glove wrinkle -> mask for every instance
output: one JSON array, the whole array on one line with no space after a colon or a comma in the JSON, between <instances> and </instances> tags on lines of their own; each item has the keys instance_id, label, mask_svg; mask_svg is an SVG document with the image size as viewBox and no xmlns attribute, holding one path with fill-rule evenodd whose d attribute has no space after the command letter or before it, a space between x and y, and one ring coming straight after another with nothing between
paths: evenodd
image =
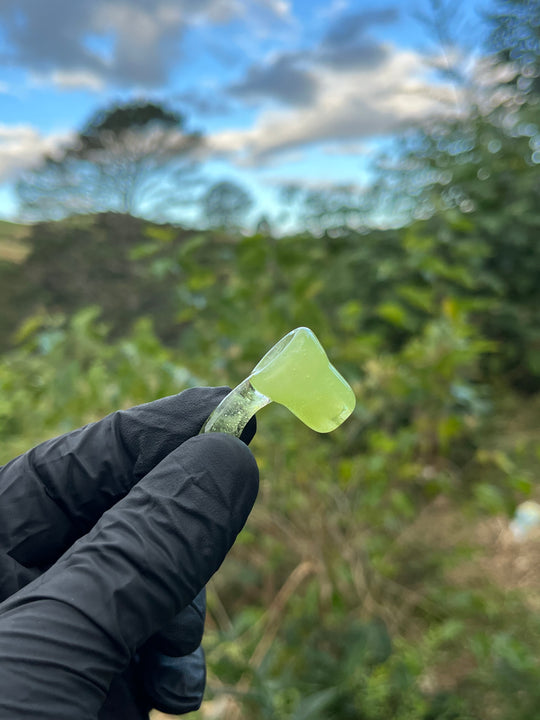
<instances>
[{"instance_id":1,"label":"glove wrinkle","mask_svg":"<svg viewBox=\"0 0 540 720\"><path fill-rule=\"evenodd\" d=\"M72 604L38 595L25 599L26 588L8 601L11 606L0 615L1 640L0 645L0 687L10 689L9 694L0 694L0 719L5 720L17 720L29 717L35 720L68 720L75 717L84 720L94 719L103 702L119 663L121 651L117 643L100 633L98 643L95 625L87 616L83 616ZM87 707L88 699L94 700L94 707Z\"/></svg>"},{"instance_id":2,"label":"glove wrinkle","mask_svg":"<svg viewBox=\"0 0 540 720\"><path fill-rule=\"evenodd\" d=\"M0 603L4 600L35 579L41 574L41 570L37 568L27 568L20 564L9 555L0 555Z\"/></svg>"},{"instance_id":3,"label":"glove wrinkle","mask_svg":"<svg viewBox=\"0 0 540 720\"><path fill-rule=\"evenodd\" d=\"M212 411L231 390L224 386L215 388L193 388L183 391L179 396L170 396L123 411L119 411L116 415L120 434L134 461L132 471L135 482L139 481L161 460L185 441L199 433L204 423Z\"/></svg>"},{"instance_id":4,"label":"glove wrinkle","mask_svg":"<svg viewBox=\"0 0 540 720\"><path fill-rule=\"evenodd\" d=\"M46 488L49 495L63 510L77 530L79 536L87 532L105 510L113 505L128 493L133 483L131 472L132 464L123 445L115 441L115 413L98 422L92 424L35 448L31 453L36 472Z\"/></svg>"},{"instance_id":5,"label":"glove wrinkle","mask_svg":"<svg viewBox=\"0 0 540 720\"><path fill-rule=\"evenodd\" d=\"M9 578L9 556L26 568L43 569L54 560L76 537L73 526L66 514L49 494L31 461L31 453L26 453L13 461L0 470L0 601L10 594L3 586L7 583L12 584L13 578Z\"/></svg>"}]
</instances>

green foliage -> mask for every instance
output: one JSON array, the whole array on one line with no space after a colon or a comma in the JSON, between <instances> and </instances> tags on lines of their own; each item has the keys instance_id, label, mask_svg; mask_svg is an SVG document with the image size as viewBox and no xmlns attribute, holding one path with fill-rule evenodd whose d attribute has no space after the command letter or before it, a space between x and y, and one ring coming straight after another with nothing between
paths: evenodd
<instances>
[{"instance_id":1,"label":"green foliage","mask_svg":"<svg viewBox=\"0 0 540 720\"><path fill-rule=\"evenodd\" d=\"M0 432L2 455L0 461L5 462L46 438L69 431L83 424L97 420L110 412L178 392L198 382L182 365L172 352L164 347L156 337L148 320L143 318L137 322L129 338L111 342L109 328L99 317L99 308L89 307L69 319L59 316L29 318L19 331L19 348L0 358Z\"/></svg>"},{"instance_id":2,"label":"green foliage","mask_svg":"<svg viewBox=\"0 0 540 720\"><path fill-rule=\"evenodd\" d=\"M492 23L492 30L490 40L490 46L498 55L499 61L511 64L515 69L512 74L510 83L517 85L518 90L533 93L540 98L540 8L536 0L496 0L494 8L488 16Z\"/></svg>"},{"instance_id":3,"label":"green foliage","mask_svg":"<svg viewBox=\"0 0 540 720\"><path fill-rule=\"evenodd\" d=\"M402 232L270 238L185 234L179 242L175 229L151 225L125 256L130 269L142 261L163 286L182 326L180 348L166 347L155 335L149 320L139 319L124 336L112 335L95 308L66 316L34 316L19 328L17 349L3 355L0 364L0 436L5 460L47 437L101 417L110 411L174 392L197 382L231 384L242 378L269 345L294 325L308 324L317 331L337 365L354 384L359 409L343 428L327 437L316 436L277 405L262 412L254 445L263 481L258 505L237 545L211 587L207 651L210 670L209 696L232 696L246 717L428 720L498 718L496 708L507 707L509 717L522 720L537 699L532 668L537 617L517 594L511 601L484 579L456 581L453 572L474 566L475 542L462 528L472 532L480 517L510 513L518 500L532 492L537 445L513 425L519 402L510 390L495 394L482 372L483 359L499 351L482 332L459 283L444 265L432 286L411 280L410 273L429 265L434 241L413 227ZM523 687L523 713L506 698L510 681ZM442 498L447 503L442 516L437 509Z\"/></svg>"},{"instance_id":4,"label":"green foliage","mask_svg":"<svg viewBox=\"0 0 540 720\"><path fill-rule=\"evenodd\" d=\"M538 274L540 270L540 255L536 241L540 227L538 172L540 135L529 105L521 110L499 108L488 115L473 113L466 121L439 123L427 133L423 131L412 135L398 176L406 201L420 219L412 222L405 232L406 262L413 273L408 283L414 287L418 302L423 301L428 309L430 288L439 297L449 295L463 300L483 334L497 344L498 352L485 358L484 369L489 374L505 374L516 386L528 391L540 388L540 330ZM405 322L393 305L384 311L393 313L394 323Z\"/></svg>"},{"instance_id":5,"label":"green foliage","mask_svg":"<svg viewBox=\"0 0 540 720\"><path fill-rule=\"evenodd\" d=\"M178 129L182 128L184 121L180 114L166 107L150 102L131 102L123 105L116 105L106 109L98 110L86 124L80 134L82 150L94 149L102 146L106 132L119 136L134 129L147 129L153 126Z\"/></svg>"}]
</instances>

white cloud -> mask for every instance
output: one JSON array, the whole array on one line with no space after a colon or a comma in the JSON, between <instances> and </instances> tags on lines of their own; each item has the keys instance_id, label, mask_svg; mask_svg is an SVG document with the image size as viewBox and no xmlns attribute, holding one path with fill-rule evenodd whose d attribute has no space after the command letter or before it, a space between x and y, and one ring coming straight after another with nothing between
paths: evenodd
<instances>
[{"instance_id":1,"label":"white cloud","mask_svg":"<svg viewBox=\"0 0 540 720\"><path fill-rule=\"evenodd\" d=\"M419 120L441 110L441 100L452 96L448 88L429 84L425 78L426 67L421 55L411 51L402 51L389 48L384 61L375 68L361 68L346 72L319 67L320 88L312 104L303 108L264 111L251 129L221 131L209 138L209 145L218 154L228 155L239 164L252 165L263 163L286 151L290 151L310 144L359 140L396 131L401 123Z\"/></svg>"},{"instance_id":2,"label":"white cloud","mask_svg":"<svg viewBox=\"0 0 540 720\"><path fill-rule=\"evenodd\" d=\"M177 23L181 22L181 13L170 17L170 7L161 5L156 8L137 7L124 2L104 3L95 6L93 20L96 30L107 32L113 30L119 33L120 40L129 38L133 52L144 54L147 49L153 46L159 38L161 29L173 22Z\"/></svg>"},{"instance_id":3,"label":"white cloud","mask_svg":"<svg viewBox=\"0 0 540 720\"><path fill-rule=\"evenodd\" d=\"M182 22L183 16L181 8L177 5L172 3L165 3L156 7L156 14L160 23L169 24L179 24Z\"/></svg>"},{"instance_id":4,"label":"white cloud","mask_svg":"<svg viewBox=\"0 0 540 720\"><path fill-rule=\"evenodd\" d=\"M20 172L36 165L44 153L55 153L71 136L67 133L54 133L46 136L41 134L37 129L29 125L0 125L0 182L12 181Z\"/></svg>"},{"instance_id":5,"label":"white cloud","mask_svg":"<svg viewBox=\"0 0 540 720\"><path fill-rule=\"evenodd\" d=\"M97 92L103 89L104 85L102 78L95 74L90 72L80 71L57 71L52 74L52 80L53 84L60 88L68 90L75 89L85 89Z\"/></svg>"},{"instance_id":6,"label":"white cloud","mask_svg":"<svg viewBox=\"0 0 540 720\"><path fill-rule=\"evenodd\" d=\"M104 87L104 81L99 75L91 72L82 70L64 71L58 70L45 75L32 74L31 79L31 84L36 85L52 85L62 90L70 91L71 90L89 90L95 92L101 91Z\"/></svg>"},{"instance_id":7,"label":"white cloud","mask_svg":"<svg viewBox=\"0 0 540 720\"><path fill-rule=\"evenodd\" d=\"M216 24L224 24L237 17L243 16L245 12L244 6L237 0L224 0L221 2L210 2L204 10L190 18L190 20L196 19L200 24L204 25L209 21Z\"/></svg>"},{"instance_id":8,"label":"white cloud","mask_svg":"<svg viewBox=\"0 0 540 720\"><path fill-rule=\"evenodd\" d=\"M311 178L287 176L275 176L266 180L266 185L280 189L287 187L294 188L299 190L320 191L330 191L348 193L362 193L367 187L359 182L348 182L338 183L332 179Z\"/></svg>"},{"instance_id":9,"label":"white cloud","mask_svg":"<svg viewBox=\"0 0 540 720\"><path fill-rule=\"evenodd\" d=\"M324 149L324 154L331 156L361 156L368 155L371 151L369 143L365 141L363 142L360 141L356 142L354 140L349 142L336 142L326 145Z\"/></svg>"},{"instance_id":10,"label":"white cloud","mask_svg":"<svg viewBox=\"0 0 540 720\"><path fill-rule=\"evenodd\" d=\"M279 17L286 19L290 18L291 12L291 5L289 1L283 0L258 0L259 4L267 8L272 12Z\"/></svg>"},{"instance_id":11,"label":"white cloud","mask_svg":"<svg viewBox=\"0 0 540 720\"><path fill-rule=\"evenodd\" d=\"M115 33L114 51L107 68L102 71L103 76L115 77L122 82L145 85L159 85L166 79L171 61L176 58L176 47L182 35L184 25L182 11L166 2L148 6L144 3L135 4L124 2L103 3L94 6L93 21L94 30L98 33Z\"/></svg>"}]
</instances>

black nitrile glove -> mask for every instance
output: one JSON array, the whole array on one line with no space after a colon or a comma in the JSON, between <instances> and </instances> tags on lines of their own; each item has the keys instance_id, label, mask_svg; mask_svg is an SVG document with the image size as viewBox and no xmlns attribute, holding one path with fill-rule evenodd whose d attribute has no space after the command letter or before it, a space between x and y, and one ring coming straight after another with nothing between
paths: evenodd
<instances>
[{"instance_id":1,"label":"black nitrile glove","mask_svg":"<svg viewBox=\"0 0 540 720\"><path fill-rule=\"evenodd\" d=\"M258 471L251 452L241 440L222 434L197 435L205 420L229 388L194 388L177 395L113 414L99 422L44 443L0 469L0 602L0 720L138 720L146 717L151 706L176 715L196 709L203 698L205 671L201 642L205 615L204 586L221 564L252 508L258 488ZM241 438L248 443L256 430L252 421Z\"/></svg>"}]
</instances>

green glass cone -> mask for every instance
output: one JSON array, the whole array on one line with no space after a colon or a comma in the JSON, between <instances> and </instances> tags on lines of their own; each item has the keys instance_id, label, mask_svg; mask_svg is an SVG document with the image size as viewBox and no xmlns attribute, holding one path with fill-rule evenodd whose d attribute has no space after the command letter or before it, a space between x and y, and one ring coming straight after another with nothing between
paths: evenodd
<instances>
[{"instance_id":1,"label":"green glass cone","mask_svg":"<svg viewBox=\"0 0 540 720\"><path fill-rule=\"evenodd\" d=\"M334 430L352 413L356 401L352 389L330 362L322 346L312 331L301 326L287 334L264 356L247 378L224 399L212 414L203 428L204 432L226 432L239 436L251 416L262 407L272 401L282 404L313 430L324 433Z\"/></svg>"},{"instance_id":2,"label":"green glass cone","mask_svg":"<svg viewBox=\"0 0 540 720\"><path fill-rule=\"evenodd\" d=\"M349 385L329 361L322 346L312 331L307 328L301 327L288 334L271 349L256 366L249 377L252 386L260 393L285 406L311 429L324 433L334 430L351 414L355 406L355 396Z\"/></svg>"}]
</instances>

